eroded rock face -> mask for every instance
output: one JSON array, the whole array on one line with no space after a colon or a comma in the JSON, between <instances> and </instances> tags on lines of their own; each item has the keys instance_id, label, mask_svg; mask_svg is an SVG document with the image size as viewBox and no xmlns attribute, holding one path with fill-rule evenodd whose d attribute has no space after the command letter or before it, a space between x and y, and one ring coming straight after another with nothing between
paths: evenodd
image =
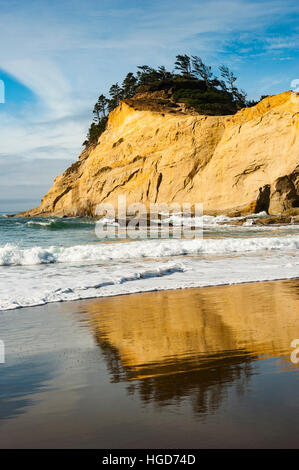
<instances>
[{"instance_id":1,"label":"eroded rock face","mask_svg":"<svg viewBox=\"0 0 299 470\"><path fill-rule=\"evenodd\" d=\"M168 107L162 108L150 106L146 109L144 98L141 107L137 98L122 102L110 115L106 131L101 135L98 144L83 151L78 161L58 177L38 208L28 211L25 215L55 215L59 216L94 215L97 203L110 202L116 206L119 195L126 195L128 204L140 201L148 206L152 202L165 203L178 202L203 202L205 213L245 213L265 210L274 215L298 206L299 175L298 171L299 153L299 100L290 91L264 99L255 107L243 109L233 116L206 116L189 113L182 107L174 108Z\"/></svg>"},{"instance_id":2,"label":"eroded rock face","mask_svg":"<svg viewBox=\"0 0 299 470\"><path fill-rule=\"evenodd\" d=\"M299 208L299 164L291 174L280 177L272 184L271 189L270 201L269 210L272 213L282 213L282 212L294 209ZM299 161L299 154L298 159Z\"/></svg>"}]
</instances>

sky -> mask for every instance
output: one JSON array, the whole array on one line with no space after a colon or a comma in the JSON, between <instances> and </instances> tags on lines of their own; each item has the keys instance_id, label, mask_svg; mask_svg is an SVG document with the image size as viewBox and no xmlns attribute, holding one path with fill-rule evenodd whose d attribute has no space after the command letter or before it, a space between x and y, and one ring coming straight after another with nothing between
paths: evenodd
<instances>
[{"instance_id":1,"label":"sky","mask_svg":"<svg viewBox=\"0 0 299 470\"><path fill-rule=\"evenodd\" d=\"M258 99L261 95L279 93L291 88L291 82L299 78L298 62L299 54L299 0L183 0L25 0L0 0L0 211L19 210L38 205L42 196L51 186L54 178L79 157L92 116L92 110L99 94L108 92L111 84L122 80L129 71L136 71L136 65L165 66L172 71L176 55L185 53L199 56L216 71L219 64L229 65L238 78L237 85L247 91L249 99Z\"/></svg>"}]
</instances>

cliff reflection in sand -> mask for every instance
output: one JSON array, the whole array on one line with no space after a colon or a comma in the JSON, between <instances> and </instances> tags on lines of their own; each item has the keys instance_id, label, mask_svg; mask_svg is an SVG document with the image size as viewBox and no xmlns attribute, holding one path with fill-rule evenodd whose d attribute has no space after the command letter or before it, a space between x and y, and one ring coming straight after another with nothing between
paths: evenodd
<instances>
[{"instance_id":1,"label":"cliff reflection in sand","mask_svg":"<svg viewBox=\"0 0 299 470\"><path fill-rule=\"evenodd\" d=\"M196 413L210 413L217 409L225 398L227 389L235 382L238 393L246 392L246 388L251 375L258 372L258 364L255 360L267 357L285 357L281 362L281 368L289 365L290 341L299 336L299 328L298 323L299 281L286 281L277 283L252 284L179 291L170 291L104 299L88 306L96 339L103 352L113 382L130 381L126 391L131 394L137 391L144 403L153 402L159 406L179 404L186 399L190 400Z\"/></svg>"}]
</instances>

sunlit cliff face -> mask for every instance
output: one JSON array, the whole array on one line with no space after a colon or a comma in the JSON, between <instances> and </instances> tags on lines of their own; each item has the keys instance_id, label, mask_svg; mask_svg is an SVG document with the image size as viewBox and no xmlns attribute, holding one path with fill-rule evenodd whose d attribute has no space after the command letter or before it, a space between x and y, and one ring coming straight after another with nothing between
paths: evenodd
<instances>
[{"instance_id":1,"label":"sunlit cliff face","mask_svg":"<svg viewBox=\"0 0 299 470\"><path fill-rule=\"evenodd\" d=\"M97 145L83 151L77 162L56 179L53 186L43 199L40 207L27 213L27 215L94 215L97 204L107 202L117 205L118 196L126 194L128 204L141 202L148 206L151 202L203 203L205 213L229 213L233 211L249 212L267 210L274 215L299 206L299 175L298 164L299 142L298 136L299 122L299 99L293 100L291 91L266 98L256 106L244 109L232 116L204 116L181 112L159 111L138 106L138 99L123 102L110 114L107 129L101 136Z\"/></svg>"},{"instance_id":2,"label":"sunlit cliff face","mask_svg":"<svg viewBox=\"0 0 299 470\"><path fill-rule=\"evenodd\" d=\"M170 291L104 299L88 305L88 311L97 341L103 351L113 381L127 380L132 382L128 389L131 393L136 387L145 403L153 400L161 405L166 404L171 400L180 400L189 395L193 395L199 413L206 409L218 406L227 387L238 381L238 391L243 394L252 373L258 373L258 359L269 357L278 357L282 368L295 367L289 360L291 341L299 336L299 281L283 281L283 282L216 287L197 290Z\"/></svg>"}]
</instances>

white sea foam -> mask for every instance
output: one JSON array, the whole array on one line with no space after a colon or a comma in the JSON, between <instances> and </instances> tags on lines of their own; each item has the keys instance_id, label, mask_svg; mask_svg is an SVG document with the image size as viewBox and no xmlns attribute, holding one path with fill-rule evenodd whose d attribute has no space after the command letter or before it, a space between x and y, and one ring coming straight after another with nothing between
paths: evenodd
<instances>
[{"instance_id":1,"label":"white sea foam","mask_svg":"<svg viewBox=\"0 0 299 470\"><path fill-rule=\"evenodd\" d=\"M27 226L51 226L55 221L53 218L52 220L48 220L44 222L42 221L33 221L31 220L27 222L26 223Z\"/></svg>"},{"instance_id":2,"label":"white sea foam","mask_svg":"<svg viewBox=\"0 0 299 470\"><path fill-rule=\"evenodd\" d=\"M111 291L111 289L120 293L126 293L126 283L130 285L137 281L151 280L165 276L168 277L176 273L183 273L186 269L179 263L165 262L146 265L124 266L115 265L111 266L81 266L79 272L77 267L67 265L59 271L59 267L51 265L37 267L27 271L10 271L6 273L6 284L0 283L0 310L13 309L21 307L41 305L52 302L85 298L96 297ZM24 269L19 267L11 269Z\"/></svg>"},{"instance_id":3,"label":"white sea foam","mask_svg":"<svg viewBox=\"0 0 299 470\"><path fill-rule=\"evenodd\" d=\"M234 217L234 218L224 215L220 215L216 216L206 215L195 217L182 216L182 214L174 214L163 220L166 222L170 222L175 225L181 225L183 221L183 223L187 225L194 226L216 226L220 225L220 226L224 225L228 226L229 222L239 220L255 219L267 217L267 213L265 211L255 214L249 214L244 216Z\"/></svg>"},{"instance_id":4,"label":"white sea foam","mask_svg":"<svg viewBox=\"0 0 299 470\"><path fill-rule=\"evenodd\" d=\"M3 247L0 247L0 265L4 266L15 265L33 265L55 263L63 263L93 261L98 262L112 260L123 260L143 258L160 258L187 255L245 253L263 251L296 251L299 247L299 236L289 236L287 237L225 238L211 239L207 239L179 240L175 239L159 240L149 240L119 243L104 243L81 245L66 247L61 247L53 246L46 248L38 246L24 249L12 244L7 244Z\"/></svg>"},{"instance_id":5,"label":"white sea foam","mask_svg":"<svg viewBox=\"0 0 299 470\"><path fill-rule=\"evenodd\" d=\"M299 276L299 262L298 258L299 239L298 226L294 225L270 227L249 225L254 217L264 217L265 213L253 216L243 217L243 226L231 226L226 224L230 219L225 216L204 216L195 221L196 225L204 223L211 238L189 240L177 239L126 241L109 243L98 240L90 234L86 235L86 226L90 225L89 233L93 234L94 221L90 220L49 219L29 221L8 219L7 226L2 218L1 234L3 241L12 240L12 242L0 245L0 310L12 309L29 306L41 305L51 302L74 300L159 290L207 286L245 282L295 278ZM171 219L173 224L182 223L178 214ZM64 228L80 229L65 234ZM32 227L49 229L52 231L38 230L33 232Z\"/></svg>"},{"instance_id":6,"label":"white sea foam","mask_svg":"<svg viewBox=\"0 0 299 470\"><path fill-rule=\"evenodd\" d=\"M67 229L75 229L81 227L91 226L95 226L95 222L93 219L87 220L78 219L50 218L51 219L39 220L30 220L24 223L28 228L45 229L52 229L56 230Z\"/></svg>"},{"instance_id":7,"label":"white sea foam","mask_svg":"<svg viewBox=\"0 0 299 470\"><path fill-rule=\"evenodd\" d=\"M164 223L170 223L175 226L179 225L192 226L196 227L201 226L211 227L224 226L229 227L229 222L239 220L250 220L267 217L266 211L256 214L251 214L234 218L223 215L214 216L206 215L194 217L189 217L180 213L175 213L168 217L167 214L164 214L165 218L163 219ZM92 219L63 218L59 218L48 218L44 220L30 220L24 223L31 228L55 228L59 229L64 228L72 228L81 225L95 225L96 221ZM98 223L117 226L120 225L113 219L103 218L97 221ZM153 219L151 223L157 224L159 220Z\"/></svg>"},{"instance_id":8,"label":"white sea foam","mask_svg":"<svg viewBox=\"0 0 299 470\"><path fill-rule=\"evenodd\" d=\"M27 267L15 266L0 269L0 310L6 310L29 306L43 305L48 303L128 294L159 290L186 288L280 279L299 277L299 262L294 254L275 252L260 254L230 255L203 257L176 257L176 263L168 260L162 261L155 261L147 258L135 263L117 261L99 265L87 262L83 264L47 264Z\"/></svg>"}]
</instances>

